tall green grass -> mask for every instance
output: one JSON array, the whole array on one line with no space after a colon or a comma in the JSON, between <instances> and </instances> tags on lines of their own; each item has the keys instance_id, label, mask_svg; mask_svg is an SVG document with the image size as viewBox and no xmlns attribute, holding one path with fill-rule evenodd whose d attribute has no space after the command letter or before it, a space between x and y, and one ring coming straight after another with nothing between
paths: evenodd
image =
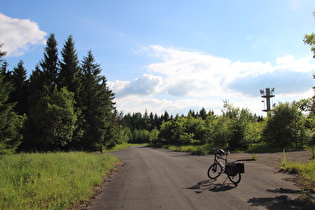
<instances>
[{"instance_id":1,"label":"tall green grass","mask_svg":"<svg viewBox=\"0 0 315 210\"><path fill-rule=\"evenodd\" d=\"M83 200L87 200L92 194L93 187L101 183L105 175L109 170L114 168L116 163L120 160L108 154L100 155L94 155L81 152L72 152L70 153L45 153L23 154L6 155L0 156L0 209L64 209L70 207L72 203L75 203Z\"/></svg>"}]
</instances>

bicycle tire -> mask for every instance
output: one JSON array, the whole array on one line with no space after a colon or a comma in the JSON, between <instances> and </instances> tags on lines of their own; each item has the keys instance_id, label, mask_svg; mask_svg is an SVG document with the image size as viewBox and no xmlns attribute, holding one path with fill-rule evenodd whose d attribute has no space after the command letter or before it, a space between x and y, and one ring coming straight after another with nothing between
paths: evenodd
<instances>
[{"instance_id":1,"label":"bicycle tire","mask_svg":"<svg viewBox=\"0 0 315 210\"><path fill-rule=\"evenodd\" d=\"M220 176L223 172L223 167L219 164L215 163L211 165L208 170L207 174L210 179L215 179Z\"/></svg>"},{"instance_id":2,"label":"bicycle tire","mask_svg":"<svg viewBox=\"0 0 315 210\"><path fill-rule=\"evenodd\" d=\"M238 185L238 184L241 180L241 173L238 173L234 176L230 176L228 175L229 180L236 185Z\"/></svg>"}]
</instances>

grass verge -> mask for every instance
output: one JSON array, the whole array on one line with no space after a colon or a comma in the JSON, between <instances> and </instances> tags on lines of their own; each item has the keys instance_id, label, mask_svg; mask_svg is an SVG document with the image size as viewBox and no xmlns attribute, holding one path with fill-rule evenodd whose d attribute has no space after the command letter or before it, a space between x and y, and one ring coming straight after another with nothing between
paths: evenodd
<instances>
[{"instance_id":1,"label":"grass verge","mask_svg":"<svg viewBox=\"0 0 315 210\"><path fill-rule=\"evenodd\" d=\"M120 150L125 149L131 146L144 146L148 145L144 143L142 144L137 144L125 143L121 143L123 144L118 144L114 146L114 147L110 149L106 149L105 152L109 152L116 151Z\"/></svg>"},{"instance_id":2,"label":"grass verge","mask_svg":"<svg viewBox=\"0 0 315 210\"><path fill-rule=\"evenodd\" d=\"M177 145L163 145L149 144L146 146L152 147L156 147L168 149L172 151L181 152L188 152L192 154L208 154L214 151L211 145L197 145L199 146L193 145L185 145L181 146Z\"/></svg>"},{"instance_id":3,"label":"grass verge","mask_svg":"<svg viewBox=\"0 0 315 210\"><path fill-rule=\"evenodd\" d=\"M74 203L87 200L93 193L93 188L101 183L106 173L113 169L120 160L108 154L100 155L94 155L81 152L72 152L70 153L44 153L24 154L4 155L0 156L0 209L65 209L70 207Z\"/></svg>"},{"instance_id":4,"label":"grass verge","mask_svg":"<svg viewBox=\"0 0 315 210\"><path fill-rule=\"evenodd\" d=\"M296 181L303 190L303 192L300 196L300 198L306 201L315 203L314 197L315 187L315 160L311 160L307 163L291 162L286 160L285 152L283 152L283 154L281 170L292 174L296 174L298 177L297 181Z\"/></svg>"}]
</instances>

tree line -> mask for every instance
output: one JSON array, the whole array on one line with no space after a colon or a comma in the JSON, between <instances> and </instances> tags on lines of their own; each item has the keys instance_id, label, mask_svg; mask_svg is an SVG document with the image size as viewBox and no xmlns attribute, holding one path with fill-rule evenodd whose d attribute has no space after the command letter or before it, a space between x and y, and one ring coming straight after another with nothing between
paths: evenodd
<instances>
[{"instance_id":1,"label":"tree line","mask_svg":"<svg viewBox=\"0 0 315 210\"><path fill-rule=\"evenodd\" d=\"M108 88L107 84L106 77L101 75L101 69L99 64L97 64L91 51L80 61L79 61L72 36L69 36L59 54L56 40L53 33L48 37L43 57L35 67L35 68L27 79L27 72L21 60L13 70L8 70L8 64L3 58L7 53L0 51L0 63L1 67L0 80L0 153L9 153L17 151L43 151L66 150L96 150L101 146L110 147L114 145L119 141L118 134L119 127L116 115L116 110L114 101L114 93Z\"/></svg>"},{"instance_id":2,"label":"tree line","mask_svg":"<svg viewBox=\"0 0 315 210\"><path fill-rule=\"evenodd\" d=\"M254 145L262 144L281 149L286 148L302 148L315 145L315 124L314 97L296 102L279 103L272 111L270 117L264 117L255 115L248 109L235 107L228 101L224 101L221 115L215 115L213 111L207 111L203 107L199 112L189 111L187 115L183 115L169 116L167 112L159 116L147 112L143 115L139 113L128 114L122 117L120 121L127 140L134 143L168 144L175 145L202 145L207 144L216 147L227 148L231 150L245 150Z\"/></svg>"}]
</instances>

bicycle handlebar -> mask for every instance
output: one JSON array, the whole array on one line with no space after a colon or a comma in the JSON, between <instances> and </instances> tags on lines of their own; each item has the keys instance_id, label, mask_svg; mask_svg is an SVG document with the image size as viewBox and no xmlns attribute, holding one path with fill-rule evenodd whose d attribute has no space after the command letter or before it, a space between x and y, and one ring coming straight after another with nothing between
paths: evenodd
<instances>
[{"instance_id":1,"label":"bicycle handlebar","mask_svg":"<svg viewBox=\"0 0 315 210\"><path fill-rule=\"evenodd\" d=\"M226 152L222 149L213 148L215 154L221 155L221 156L230 154L230 152Z\"/></svg>"}]
</instances>

